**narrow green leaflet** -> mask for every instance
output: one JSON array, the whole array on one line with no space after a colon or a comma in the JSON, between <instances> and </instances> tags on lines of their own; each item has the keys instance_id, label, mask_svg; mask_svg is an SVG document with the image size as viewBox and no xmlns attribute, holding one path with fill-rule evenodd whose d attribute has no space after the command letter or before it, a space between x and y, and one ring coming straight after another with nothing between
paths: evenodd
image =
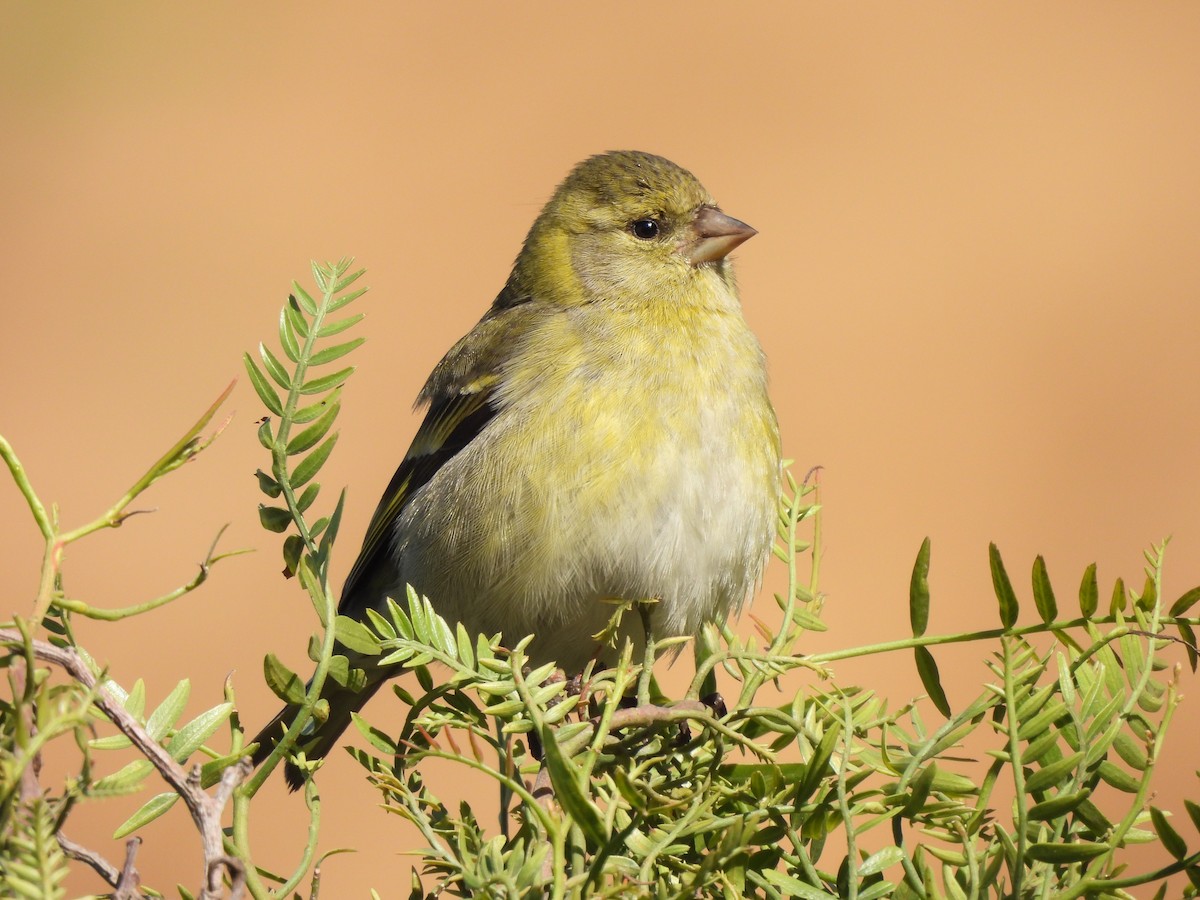
<instances>
[{"instance_id":1,"label":"narrow green leaflet","mask_svg":"<svg viewBox=\"0 0 1200 900\"><path fill-rule=\"evenodd\" d=\"M282 533L288 529L292 523L291 513L286 509L259 504L258 510L260 523L264 529L276 533Z\"/></svg>"},{"instance_id":2,"label":"narrow green leaflet","mask_svg":"<svg viewBox=\"0 0 1200 900\"><path fill-rule=\"evenodd\" d=\"M999 610L1001 622L1004 628L1008 629L1013 627L1018 619L1019 607L1017 599L996 544L992 542L989 546L989 559L994 589L999 605Z\"/></svg>"},{"instance_id":3,"label":"narrow green leaflet","mask_svg":"<svg viewBox=\"0 0 1200 900\"><path fill-rule=\"evenodd\" d=\"M350 366L324 376L310 380L298 389L301 394L310 395L320 393L341 385L354 373L356 367Z\"/></svg>"},{"instance_id":4,"label":"narrow green leaflet","mask_svg":"<svg viewBox=\"0 0 1200 900\"><path fill-rule=\"evenodd\" d=\"M317 444L326 434L340 411L340 403L335 402L328 405L319 418L311 425L301 431L289 440L287 448L288 455L293 455L304 452Z\"/></svg>"},{"instance_id":5,"label":"narrow green leaflet","mask_svg":"<svg viewBox=\"0 0 1200 900\"><path fill-rule=\"evenodd\" d=\"M366 338L359 337L343 343L326 348L314 354L310 361L310 365L323 365L341 358L363 344Z\"/></svg>"},{"instance_id":6,"label":"narrow green leaflet","mask_svg":"<svg viewBox=\"0 0 1200 900\"><path fill-rule=\"evenodd\" d=\"M918 645L914 650L916 666L924 688L935 706L948 719L952 714L950 706L940 680L940 675L935 659L927 647Z\"/></svg>"},{"instance_id":7,"label":"narrow green leaflet","mask_svg":"<svg viewBox=\"0 0 1200 900\"><path fill-rule=\"evenodd\" d=\"M281 362L264 343L260 342L259 347L260 356L267 371L283 391L291 388L291 379Z\"/></svg>"},{"instance_id":8,"label":"narrow green leaflet","mask_svg":"<svg viewBox=\"0 0 1200 900\"><path fill-rule=\"evenodd\" d=\"M113 834L113 839L121 839L136 831L145 825L161 816L170 809L179 798L179 794L172 791L159 794L148 801L119 826Z\"/></svg>"},{"instance_id":9,"label":"narrow green leaflet","mask_svg":"<svg viewBox=\"0 0 1200 900\"><path fill-rule=\"evenodd\" d=\"M898 846L885 848L871 855L858 866L859 877L866 877L879 873L893 865L900 863L904 858L904 852Z\"/></svg>"},{"instance_id":10,"label":"narrow green leaflet","mask_svg":"<svg viewBox=\"0 0 1200 900\"><path fill-rule=\"evenodd\" d=\"M233 710L233 703L226 702L217 705L202 713L175 731L175 733L165 747L178 762L183 763L228 719Z\"/></svg>"},{"instance_id":11,"label":"narrow green leaflet","mask_svg":"<svg viewBox=\"0 0 1200 900\"><path fill-rule=\"evenodd\" d=\"M357 313L332 322L327 322L320 327L316 333L317 337L321 338L333 336L347 330L359 322L365 317L365 313Z\"/></svg>"},{"instance_id":12,"label":"narrow green leaflet","mask_svg":"<svg viewBox=\"0 0 1200 900\"><path fill-rule=\"evenodd\" d=\"M348 649L367 655L379 655L381 648L379 641L365 625L355 619L342 615L337 615L334 626L337 640Z\"/></svg>"},{"instance_id":13,"label":"narrow green leaflet","mask_svg":"<svg viewBox=\"0 0 1200 900\"><path fill-rule=\"evenodd\" d=\"M150 737L157 741L161 741L168 729L172 726L182 713L190 693L190 682L184 678L161 704L155 709L146 722L146 730Z\"/></svg>"},{"instance_id":14,"label":"narrow green leaflet","mask_svg":"<svg viewBox=\"0 0 1200 900\"><path fill-rule=\"evenodd\" d=\"M303 680L272 653L268 653L264 658L264 677L267 684L275 695L288 704L300 704L304 702L305 694L305 688Z\"/></svg>"},{"instance_id":15,"label":"narrow green leaflet","mask_svg":"<svg viewBox=\"0 0 1200 900\"><path fill-rule=\"evenodd\" d=\"M1125 610L1127 606L1128 596L1123 578L1118 577L1114 585L1109 611L1110 615L1114 615Z\"/></svg>"},{"instance_id":16,"label":"narrow green leaflet","mask_svg":"<svg viewBox=\"0 0 1200 900\"><path fill-rule=\"evenodd\" d=\"M928 624L930 596L928 581L931 545L930 537L926 537L923 541L913 568L910 581L909 602L910 621L913 637L919 637L924 634Z\"/></svg>"},{"instance_id":17,"label":"narrow green leaflet","mask_svg":"<svg viewBox=\"0 0 1200 900\"><path fill-rule=\"evenodd\" d=\"M1180 835L1171 825L1166 816L1159 808L1152 805L1149 810L1155 832L1166 850L1176 859L1181 859L1188 855L1188 851L1186 843Z\"/></svg>"},{"instance_id":18,"label":"narrow green leaflet","mask_svg":"<svg viewBox=\"0 0 1200 900\"><path fill-rule=\"evenodd\" d=\"M554 797L564 810L581 829L590 842L597 846L604 846L607 841L607 831L604 825L604 817L589 796L586 777L564 754L552 730L546 727L541 733L545 762L554 786Z\"/></svg>"},{"instance_id":19,"label":"narrow green leaflet","mask_svg":"<svg viewBox=\"0 0 1200 900\"><path fill-rule=\"evenodd\" d=\"M292 474L291 481L294 488L302 486L315 476L328 458L337 442L340 433L336 432L315 449L298 464Z\"/></svg>"},{"instance_id":20,"label":"narrow green leaflet","mask_svg":"<svg viewBox=\"0 0 1200 900\"><path fill-rule=\"evenodd\" d=\"M315 316L318 311L318 306L316 302L308 292L301 286L299 282L294 280L292 283L292 288L291 299L295 301L309 316Z\"/></svg>"},{"instance_id":21,"label":"narrow green leaflet","mask_svg":"<svg viewBox=\"0 0 1200 900\"><path fill-rule=\"evenodd\" d=\"M277 416L283 414L283 404L277 391L270 383L249 354L245 353L243 357L246 370L253 386L260 399L270 412Z\"/></svg>"},{"instance_id":22,"label":"narrow green leaflet","mask_svg":"<svg viewBox=\"0 0 1200 900\"><path fill-rule=\"evenodd\" d=\"M1200 585L1187 591L1171 605L1169 612L1169 616L1174 618L1183 616L1198 602L1200 602Z\"/></svg>"},{"instance_id":23,"label":"narrow green leaflet","mask_svg":"<svg viewBox=\"0 0 1200 900\"><path fill-rule=\"evenodd\" d=\"M1056 600L1047 571L1043 556L1037 555L1033 566L1032 583L1035 606L1043 622L1050 623L1056 619L1058 613Z\"/></svg>"},{"instance_id":24,"label":"narrow green leaflet","mask_svg":"<svg viewBox=\"0 0 1200 900\"><path fill-rule=\"evenodd\" d=\"M1099 596L1096 569L1096 563L1092 563L1087 567L1081 581L1079 592L1079 599L1081 612L1084 618L1091 618L1097 610Z\"/></svg>"}]
</instances>

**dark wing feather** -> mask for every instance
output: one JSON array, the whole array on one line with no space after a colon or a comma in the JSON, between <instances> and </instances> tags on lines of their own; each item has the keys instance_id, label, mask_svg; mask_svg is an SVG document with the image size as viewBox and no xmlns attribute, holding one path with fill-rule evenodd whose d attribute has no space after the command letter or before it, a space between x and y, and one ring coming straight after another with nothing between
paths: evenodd
<instances>
[{"instance_id":1,"label":"dark wing feather","mask_svg":"<svg viewBox=\"0 0 1200 900\"><path fill-rule=\"evenodd\" d=\"M368 527L362 548L344 586L338 612L361 619L365 606L378 601L380 592L394 579L395 568L388 559L393 524L419 488L428 482L444 464L477 437L497 412L491 400L496 378L484 378L455 394L432 404L406 455L384 493Z\"/></svg>"}]
</instances>

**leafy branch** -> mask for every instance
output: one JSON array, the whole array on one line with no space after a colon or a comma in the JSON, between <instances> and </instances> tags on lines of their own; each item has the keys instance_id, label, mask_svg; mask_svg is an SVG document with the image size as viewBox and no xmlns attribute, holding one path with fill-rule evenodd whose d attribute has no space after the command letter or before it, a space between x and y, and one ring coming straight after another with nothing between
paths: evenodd
<instances>
[{"instance_id":1,"label":"leafy branch","mask_svg":"<svg viewBox=\"0 0 1200 900\"><path fill-rule=\"evenodd\" d=\"M283 549L286 576L296 575L316 613L320 630L311 638L308 651L315 668L306 682L271 653L264 659L264 675L275 694L298 709L278 743L235 795L231 842L245 859L250 857L250 801L281 761L298 765L306 779L304 795L309 814L308 838L294 871L271 890L256 871L247 872L247 887L255 898L289 895L313 865L319 832L320 799L310 775L316 766L292 755L298 740L314 717L327 715L328 703L320 698L326 680L333 677L342 687L364 677L336 652L337 641L348 642L347 623L336 616L336 599L328 578L328 566L344 505L344 491L329 517L307 518L322 487L315 479L337 443L339 432L331 430L339 413L342 386L355 369L349 365L321 375L312 371L341 360L363 343L363 337L330 344L329 339L344 333L363 319L363 313L332 317L364 294L367 288L350 289L365 270L351 271L352 259L343 259L336 263L311 265L319 296L315 297L296 281L279 317L278 334L282 357L260 342L257 360L245 353L244 360L247 373L261 401L276 419L263 418L258 429L259 440L271 454L270 472L257 471L259 488L270 500L283 502L282 506L264 502L259 508L260 524L273 533L286 534Z\"/></svg>"},{"instance_id":2,"label":"leafy branch","mask_svg":"<svg viewBox=\"0 0 1200 900\"><path fill-rule=\"evenodd\" d=\"M1021 626L1019 600L996 547L988 551L1001 627L956 635L928 635L930 545L921 546L910 584L912 639L805 657L795 651L805 631L823 628L815 564L802 580L797 556L820 556L816 485L790 479L780 518L781 550L790 572L787 593L775 597L784 621L779 629L760 628L761 643L715 628L707 635L685 700L645 702L646 671L667 648L651 646L637 662L628 648L612 669L587 671L573 684L544 668L526 672L521 643L511 649L449 627L415 593L370 618L388 664L410 669L423 693L394 688L411 710L395 737L359 718L355 722L375 753L353 751L388 805L424 835L423 874L434 882L419 895L672 896L846 897L1124 896L1128 886L1159 884L1180 871L1200 883L1199 860L1160 809L1148 805L1151 778L1178 701L1178 671L1160 657L1175 642L1163 629L1191 627L1196 621L1184 618L1200 595L1190 590L1168 608L1161 601L1163 546L1147 552L1146 587L1131 597L1119 582L1107 611L1099 616L1094 566L1083 576L1080 618L1061 619L1043 559L1035 560L1032 583L1040 624ZM914 651L924 684L945 721L927 728L915 701L893 712L869 691L847 687L808 688L776 706L759 697L789 671L807 669L826 679L835 660L891 650ZM440 802L420 772L425 759L449 760L501 786L515 805L499 835L489 836L465 802L455 811ZM929 648L946 643L998 641L983 693L956 713L950 709ZM1173 858L1165 865L1130 874L1122 851L1133 843L1158 840ZM707 706L696 699L718 672L741 686L734 706ZM888 826L894 842L873 854L861 849L865 833ZM1015 800L1006 814L991 799L1007 773ZM1129 798L1124 806L1098 796L1102 784ZM836 842L844 848L829 869L822 864ZM797 537L803 522L813 522L813 541ZM1028 641L1042 635L1054 643L1040 651ZM987 746L985 762L972 760L980 741ZM1186 804L1200 830L1200 806ZM450 674L435 681L431 664Z\"/></svg>"}]
</instances>

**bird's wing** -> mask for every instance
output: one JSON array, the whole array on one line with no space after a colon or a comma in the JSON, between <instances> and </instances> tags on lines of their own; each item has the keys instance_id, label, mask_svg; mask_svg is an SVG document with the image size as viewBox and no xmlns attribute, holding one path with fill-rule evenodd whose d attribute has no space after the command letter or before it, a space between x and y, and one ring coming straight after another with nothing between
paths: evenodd
<instances>
[{"instance_id":1,"label":"bird's wing","mask_svg":"<svg viewBox=\"0 0 1200 900\"><path fill-rule=\"evenodd\" d=\"M472 332L457 343L438 364L421 394L419 402L429 404L428 412L410 447L382 497L368 527L361 551L344 585L338 612L361 619L367 606L377 602L396 577L395 565L390 559L393 525L418 489L429 481L439 469L480 434L497 412L496 397L502 364L512 349L512 337L538 304L499 300Z\"/></svg>"},{"instance_id":2,"label":"bird's wing","mask_svg":"<svg viewBox=\"0 0 1200 900\"><path fill-rule=\"evenodd\" d=\"M360 553L345 583L339 608L340 614L361 618L365 606L377 601L381 592L393 579L394 567L386 557L390 552L393 524L419 488L428 482L444 464L473 440L497 412L490 402L497 376L477 380L456 393L432 404L407 453L390 482L369 524Z\"/></svg>"}]
</instances>

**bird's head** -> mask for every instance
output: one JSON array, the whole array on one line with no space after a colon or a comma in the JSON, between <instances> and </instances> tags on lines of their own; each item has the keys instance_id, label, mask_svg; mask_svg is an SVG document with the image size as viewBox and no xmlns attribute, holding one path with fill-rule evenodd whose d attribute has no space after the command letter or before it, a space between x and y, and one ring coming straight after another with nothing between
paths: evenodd
<instances>
[{"instance_id":1,"label":"bird's head","mask_svg":"<svg viewBox=\"0 0 1200 900\"><path fill-rule=\"evenodd\" d=\"M575 167L555 192L532 227L513 271L522 291L565 305L589 303L659 303L696 294L695 287L713 278L731 284L726 254L756 233L753 228L725 214L692 173L659 156L636 151L617 151L591 157Z\"/></svg>"}]
</instances>

